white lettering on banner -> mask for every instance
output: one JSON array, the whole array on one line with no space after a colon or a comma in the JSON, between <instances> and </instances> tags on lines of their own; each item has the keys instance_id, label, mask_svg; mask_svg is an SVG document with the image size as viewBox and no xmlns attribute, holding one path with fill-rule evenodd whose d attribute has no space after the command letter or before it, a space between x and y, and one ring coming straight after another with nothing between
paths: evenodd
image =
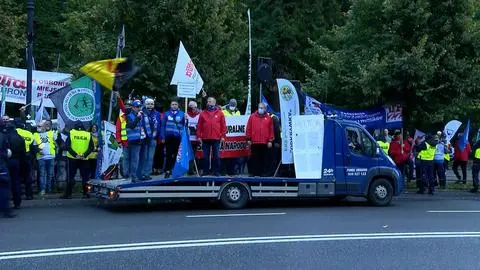
<instances>
[{"instance_id":1,"label":"white lettering on banner","mask_svg":"<svg viewBox=\"0 0 480 270\"><path fill-rule=\"evenodd\" d=\"M292 140L293 154L295 162L295 173L297 178L308 179L322 179L324 132L324 117L322 113L317 115L297 115L292 117L292 127L293 133ZM328 173L333 174L333 171Z\"/></svg>"},{"instance_id":2,"label":"white lettering on banner","mask_svg":"<svg viewBox=\"0 0 480 270\"><path fill-rule=\"evenodd\" d=\"M294 157L293 156L292 121L292 117L300 114L299 98L296 89L290 81L283 79L277 79L278 90L280 103L282 135L282 164L293 164Z\"/></svg>"},{"instance_id":3,"label":"white lettering on banner","mask_svg":"<svg viewBox=\"0 0 480 270\"><path fill-rule=\"evenodd\" d=\"M54 106L53 102L47 98L50 93L69 84L71 80L72 74L38 71L34 70L32 74L32 104L38 106L40 103L42 95L45 97L44 101L45 107L49 107L53 108ZM5 67L0 67L0 86L4 85L6 88L6 102L21 104L26 104L26 77L27 73L25 69L20 69Z\"/></svg>"}]
</instances>

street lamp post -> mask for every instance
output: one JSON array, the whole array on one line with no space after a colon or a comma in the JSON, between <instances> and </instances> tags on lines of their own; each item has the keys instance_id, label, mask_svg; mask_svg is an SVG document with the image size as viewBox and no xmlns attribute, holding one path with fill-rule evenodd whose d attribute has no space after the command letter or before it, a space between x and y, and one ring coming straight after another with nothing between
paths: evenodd
<instances>
[{"instance_id":1,"label":"street lamp post","mask_svg":"<svg viewBox=\"0 0 480 270\"><path fill-rule=\"evenodd\" d=\"M30 116L33 116L34 110L32 104L31 106L32 100L32 80L33 58L33 47L34 31L33 27L34 7L34 0L26 0L27 18L27 85L26 100L26 104L30 104Z\"/></svg>"}]
</instances>

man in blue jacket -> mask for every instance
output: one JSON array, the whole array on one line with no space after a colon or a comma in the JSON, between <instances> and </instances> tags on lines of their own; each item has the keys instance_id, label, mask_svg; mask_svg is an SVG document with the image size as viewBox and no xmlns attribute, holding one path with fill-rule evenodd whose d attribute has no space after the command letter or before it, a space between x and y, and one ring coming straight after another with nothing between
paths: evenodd
<instances>
[{"instance_id":1,"label":"man in blue jacket","mask_svg":"<svg viewBox=\"0 0 480 270\"><path fill-rule=\"evenodd\" d=\"M137 182L141 176L141 170L139 170L139 162L140 152L146 136L143 124L143 120L144 114L142 110L142 104L140 100L135 100L132 104L132 108L130 112L127 116L127 121L126 126L128 145L128 152L130 164L129 171L132 182Z\"/></svg>"},{"instance_id":2,"label":"man in blue jacket","mask_svg":"<svg viewBox=\"0 0 480 270\"><path fill-rule=\"evenodd\" d=\"M165 112L162 124L161 135L161 141L165 144L166 148L165 178L169 178L171 175L171 171L174 165L181 139L181 134L185 124L185 114L179 109L179 105L177 101L172 101L171 106L169 111Z\"/></svg>"},{"instance_id":3,"label":"man in blue jacket","mask_svg":"<svg viewBox=\"0 0 480 270\"><path fill-rule=\"evenodd\" d=\"M154 108L154 100L150 98L147 98L144 103L145 106L143 110L143 122L142 124L145 131L146 138L142 147L140 155L140 166L142 169L142 180L147 180L151 179L151 175L153 166L153 161L157 144L157 140L159 136L158 131L161 124L160 114Z\"/></svg>"}]
</instances>

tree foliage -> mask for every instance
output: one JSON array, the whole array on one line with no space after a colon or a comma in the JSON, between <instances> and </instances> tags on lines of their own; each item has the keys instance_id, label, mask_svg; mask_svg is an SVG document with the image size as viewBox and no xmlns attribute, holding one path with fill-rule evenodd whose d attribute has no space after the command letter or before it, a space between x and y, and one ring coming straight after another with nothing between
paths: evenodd
<instances>
[{"instance_id":1,"label":"tree foliage","mask_svg":"<svg viewBox=\"0 0 480 270\"><path fill-rule=\"evenodd\" d=\"M441 123L454 118L470 118L480 121L478 87L480 76L480 2L473 0L316 0L259 0L212 0L208 1L188 0L37 0L35 12L35 37L34 50L36 69L73 73L75 77L80 77L79 68L87 62L115 57L116 51L116 39L124 23L126 32L126 47L122 55L135 57L142 70L122 91L124 97L134 88L136 93L150 95L165 103L177 93L169 84L173 71L180 41L184 44L205 82L205 91L224 102L230 98L244 99L247 93L248 33L246 11L249 7L252 13L254 68L256 56L272 57L274 65L274 76L300 80L308 93L321 101L353 108L363 108L391 103L403 103L410 125L424 125L428 123ZM3 15L0 19L0 65L25 68L26 27L25 1L0 0Z\"/></svg>"}]
</instances>

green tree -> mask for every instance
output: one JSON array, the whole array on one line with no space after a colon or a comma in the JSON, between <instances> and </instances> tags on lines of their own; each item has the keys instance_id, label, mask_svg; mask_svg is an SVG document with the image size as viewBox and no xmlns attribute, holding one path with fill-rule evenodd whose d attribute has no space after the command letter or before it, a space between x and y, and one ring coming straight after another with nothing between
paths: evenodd
<instances>
[{"instance_id":1,"label":"green tree","mask_svg":"<svg viewBox=\"0 0 480 270\"><path fill-rule=\"evenodd\" d=\"M14 0L0 0L0 6L2 11L2 15L0 18L0 66L18 67L24 58L25 57L26 39L26 15L23 6L23 2Z\"/></svg>"}]
</instances>

